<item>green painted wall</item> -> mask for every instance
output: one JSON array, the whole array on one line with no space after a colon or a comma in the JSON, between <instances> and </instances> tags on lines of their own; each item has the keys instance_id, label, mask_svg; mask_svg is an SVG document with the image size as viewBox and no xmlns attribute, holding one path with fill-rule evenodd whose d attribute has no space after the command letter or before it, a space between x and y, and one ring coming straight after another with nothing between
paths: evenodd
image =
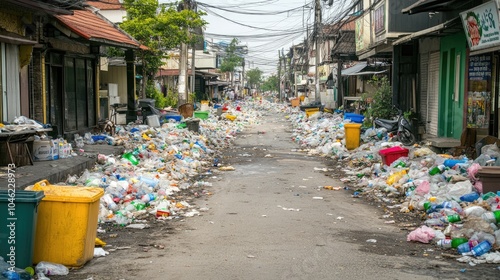
<instances>
[{"instance_id":1,"label":"green painted wall","mask_svg":"<svg viewBox=\"0 0 500 280\"><path fill-rule=\"evenodd\" d=\"M464 128L463 121L464 107L465 103L464 98L465 65L466 57L466 38L464 33L460 32L452 35L441 38L441 51L440 72L439 95L438 116L439 114L438 131L438 136L459 139ZM455 89L458 85L458 94Z\"/></svg>"}]
</instances>

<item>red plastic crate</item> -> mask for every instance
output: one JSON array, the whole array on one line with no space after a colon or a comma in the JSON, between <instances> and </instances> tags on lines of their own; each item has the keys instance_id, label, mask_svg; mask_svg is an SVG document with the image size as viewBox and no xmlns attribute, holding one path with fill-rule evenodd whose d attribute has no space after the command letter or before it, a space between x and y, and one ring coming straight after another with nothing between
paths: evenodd
<instances>
[{"instance_id":1,"label":"red plastic crate","mask_svg":"<svg viewBox=\"0 0 500 280\"><path fill-rule=\"evenodd\" d=\"M409 150L405 148L399 146L395 146L395 147L384 149L379 151L380 156L381 155L383 162L385 165L389 165L393 162L401 157L408 157Z\"/></svg>"}]
</instances>

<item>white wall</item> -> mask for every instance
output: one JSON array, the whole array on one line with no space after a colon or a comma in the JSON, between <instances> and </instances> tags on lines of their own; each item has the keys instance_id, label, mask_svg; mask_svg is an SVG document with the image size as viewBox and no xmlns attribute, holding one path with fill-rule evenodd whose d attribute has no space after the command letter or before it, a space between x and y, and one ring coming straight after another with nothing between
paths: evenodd
<instances>
[{"instance_id":1,"label":"white wall","mask_svg":"<svg viewBox=\"0 0 500 280\"><path fill-rule=\"evenodd\" d=\"M109 20L114 23L119 23L123 22L124 19L123 19L126 15L126 11L124 10L100 10L99 13L101 14Z\"/></svg>"}]
</instances>

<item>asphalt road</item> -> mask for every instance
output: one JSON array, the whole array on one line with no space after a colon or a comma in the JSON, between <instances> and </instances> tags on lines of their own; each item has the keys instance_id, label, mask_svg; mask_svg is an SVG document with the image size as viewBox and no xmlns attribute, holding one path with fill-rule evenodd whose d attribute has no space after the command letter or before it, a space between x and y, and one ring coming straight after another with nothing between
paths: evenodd
<instances>
[{"instance_id":1,"label":"asphalt road","mask_svg":"<svg viewBox=\"0 0 500 280\"><path fill-rule=\"evenodd\" d=\"M407 231L397 224L387 223L386 210L362 198L352 198L352 190L325 190L323 186L344 187L341 182L331 176L332 170L324 171L333 165L326 159L308 155L297 150L299 146L291 141L291 126L282 115L267 113L260 124L247 128L237 139L233 148L224 152L221 163L235 167L235 171L226 171L211 178L213 195L195 202L201 207L210 208L199 216L169 223L161 230L120 233L138 241L127 249L114 251L107 257L96 259L64 279L188 279L416 279L494 279L498 272L495 266L482 266L472 267L444 257L434 245L406 242ZM144 243L144 237L149 238L149 244L163 244L166 248L142 250L139 243Z\"/></svg>"}]
</instances>

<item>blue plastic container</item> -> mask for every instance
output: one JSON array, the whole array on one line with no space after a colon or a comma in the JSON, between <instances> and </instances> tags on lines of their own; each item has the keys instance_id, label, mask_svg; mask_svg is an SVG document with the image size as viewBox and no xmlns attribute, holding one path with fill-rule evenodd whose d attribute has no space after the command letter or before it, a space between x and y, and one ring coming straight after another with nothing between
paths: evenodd
<instances>
[{"instance_id":1,"label":"blue plastic container","mask_svg":"<svg viewBox=\"0 0 500 280\"><path fill-rule=\"evenodd\" d=\"M352 113L345 113L344 116L344 120L350 120L351 122L358 123L363 123L364 117L363 115Z\"/></svg>"},{"instance_id":2,"label":"blue plastic container","mask_svg":"<svg viewBox=\"0 0 500 280\"><path fill-rule=\"evenodd\" d=\"M176 122L180 122L182 118L182 116L180 115L167 115L166 114L165 119L168 121L172 119L176 121Z\"/></svg>"},{"instance_id":3,"label":"blue plastic container","mask_svg":"<svg viewBox=\"0 0 500 280\"><path fill-rule=\"evenodd\" d=\"M95 135L91 136L91 137L94 142L102 141L105 141L107 137L106 135Z\"/></svg>"},{"instance_id":4,"label":"blue plastic container","mask_svg":"<svg viewBox=\"0 0 500 280\"><path fill-rule=\"evenodd\" d=\"M492 247L490 243L488 241L484 241L472 248L472 252L474 255L475 256L480 256L490 251Z\"/></svg>"},{"instance_id":5,"label":"blue plastic container","mask_svg":"<svg viewBox=\"0 0 500 280\"><path fill-rule=\"evenodd\" d=\"M467 163L467 160L463 159L446 159L443 164L447 167L452 168L457 164L460 164Z\"/></svg>"},{"instance_id":6,"label":"blue plastic container","mask_svg":"<svg viewBox=\"0 0 500 280\"><path fill-rule=\"evenodd\" d=\"M460 200L466 202L473 202L479 198L480 197L478 193L476 192L473 192L466 194L460 197Z\"/></svg>"}]
</instances>

